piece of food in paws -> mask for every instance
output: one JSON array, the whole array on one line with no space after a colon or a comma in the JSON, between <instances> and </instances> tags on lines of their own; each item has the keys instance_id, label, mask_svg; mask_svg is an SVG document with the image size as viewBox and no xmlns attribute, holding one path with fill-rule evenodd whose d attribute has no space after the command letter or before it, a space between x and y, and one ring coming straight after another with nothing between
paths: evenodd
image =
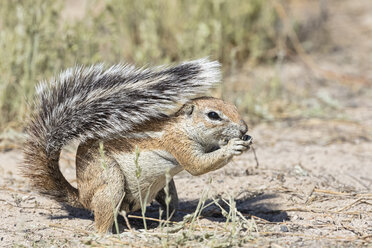
<instances>
[{"instance_id":1,"label":"piece of food in paws","mask_svg":"<svg viewBox=\"0 0 372 248\"><path fill-rule=\"evenodd\" d=\"M245 134L247 135L243 135L241 139L245 141L250 141L250 144L254 143L253 142L253 138L249 135Z\"/></svg>"}]
</instances>

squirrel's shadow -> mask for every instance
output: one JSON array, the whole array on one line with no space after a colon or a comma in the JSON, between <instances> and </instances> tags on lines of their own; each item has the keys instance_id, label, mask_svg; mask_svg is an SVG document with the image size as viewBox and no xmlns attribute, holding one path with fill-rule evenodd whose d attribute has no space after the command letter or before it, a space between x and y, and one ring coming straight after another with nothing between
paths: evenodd
<instances>
[{"instance_id":1,"label":"squirrel's shadow","mask_svg":"<svg viewBox=\"0 0 372 248\"><path fill-rule=\"evenodd\" d=\"M94 220L94 216L92 212L88 210L80 208L76 208L65 204L62 204L61 207L69 213L67 215L51 216L50 215L50 219L64 219L68 218L69 219L76 218L85 219Z\"/></svg>"},{"instance_id":2,"label":"squirrel's shadow","mask_svg":"<svg viewBox=\"0 0 372 248\"><path fill-rule=\"evenodd\" d=\"M278 209L278 205L269 201L278 197L276 194L267 194L263 193L261 194L235 199L237 210L241 213L248 219L250 219L252 215L270 222L281 222L289 219L287 212ZM228 214L230 210L229 204L224 203L230 201L227 199L219 199L218 203L220 207L215 204L212 204L204 209L201 213L200 216L214 222L226 222L226 218L223 214L221 208L223 208ZM176 214L172 217L171 221L179 222L183 220L186 215L191 214L195 211L199 202L199 199L188 201L179 201L179 209ZM130 214L131 216L135 215L139 217L137 218L130 217L129 220L131 227L137 229L143 229L144 227L140 211L137 211ZM153 202L146 210L146 217L150 218L159 219L160 204ZM147 219L146 222L148 229L157 228L160 222ZM120 215L119 222L124 224L120 227L120 232L127 230L124 220ZM207 205L214 200L208 199L204 205Z\"/></svg>"},{"instance_id":3,"label":"squirrel's shadow","mask_svg":"<svg viewBox=\"0 0 372 248\"><path fill-rule=\"evenodd\" d=\"M263 193L261 194L235 199L237 210L242 213L248 220L252 215L270 222L281 222L289 219L287 212L279 210L276 204L270 203L270 199L274 199L278 196L275 194L267 194ZM200 216L214 222L225 222L226 218L223 214L221 208L223 208L228 214L230 210L229 205L225 203L230 201L227 199L218 199L218 207L216 204L212 204L204 209L201 213ZM179 201L179 211L172 217L172 221L179 222L183 220L186 215L191 214L195 211L199 202L199 199L187 201ZM52 216L51 219L76 218L87 219L94 220L93 214L89 211L84 209L80 209L64 205L64 209L68 211L68 215L58 216ZM159 221L151 220L151 218L155 219L159 219L160 211L160 205L154 201L146 210L146 223L148 229L153 229L159 226ZM140 211L132 212L128 218L131 228L138 229L143 229L144 226ZM124 217L119 215L118 217L119 229L119 233L128 230ZM213 201L209 199L203 205L207 205ZM164 212L163 214L163 219L165 219Z\"/></svg>"}]
</instances>

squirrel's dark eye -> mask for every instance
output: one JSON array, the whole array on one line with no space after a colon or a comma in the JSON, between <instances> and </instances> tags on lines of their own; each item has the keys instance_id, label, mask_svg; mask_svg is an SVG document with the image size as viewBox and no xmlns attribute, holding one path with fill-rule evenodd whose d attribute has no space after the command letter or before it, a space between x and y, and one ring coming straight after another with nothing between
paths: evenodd
<instances>
[{"instance_id":1,"label":"squirrel's dark eye","mask_svg":"<svg viewBox=\"0 0 372 248\"><path fill-rule=\"evenodd\" d=\"M210 112L207 114L210 119L215 120L220 120L221 119L219 115L215 112L211 111L213 112Z\"/></svg>"}]
</instances>

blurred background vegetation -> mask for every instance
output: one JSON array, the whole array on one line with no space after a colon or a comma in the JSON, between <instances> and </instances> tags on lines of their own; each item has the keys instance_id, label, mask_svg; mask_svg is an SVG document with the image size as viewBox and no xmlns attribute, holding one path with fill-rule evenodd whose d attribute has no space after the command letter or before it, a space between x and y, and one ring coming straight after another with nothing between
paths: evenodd
<instances>
[{"instance_id":1,"label":"blurred background vegetation","mask_svg":"<svg viewBox=\"0 0 372 248\"><path fill-rule=\"evenodd\" d=\"M42 80L47 80L53 75L76 64L90 64L101 62L108 64L123 62L134 63L139 66L148 65L156 65L209 56L220 61L223 65L225 81L220 91L215 93L236 103L242 111L250 116L249 122L275 119L284 107L291 110L293 94L284 86L277 75L251 83L247 80L237 78L238 72L245 67L253 68L258 65L266 64L275 66L283 60L283 52L295 51L289 43L289 30L279 17L273 1L257 0L162 0L158 1L148 0L102 0L88 1L36 0L30 1L13 0L0 2L0 117L0 131L8 129L19 129L24 123L25 117L32 110L29 105L32 101L35 85ZM308 40L312 33L325 32L315 26L302 34L298 30L302 23L292 19L289 27L296 31L302 41ZM314 41L307 49L315 48Z\"/></svg>"}]
</instances>

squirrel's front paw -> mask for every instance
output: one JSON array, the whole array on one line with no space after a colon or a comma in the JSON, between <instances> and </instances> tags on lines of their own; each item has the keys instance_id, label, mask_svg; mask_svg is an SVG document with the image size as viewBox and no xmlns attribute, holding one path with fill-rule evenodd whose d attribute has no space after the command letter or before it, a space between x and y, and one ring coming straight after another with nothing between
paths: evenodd
<instances>
[{"instance_id":1,"label":"squirrel's front paw","mask_svg":"<svg viewBox=\"0 0 372 248\"><path fill-rule=\"evenodd\" d=\"M226 146L226 150L227 149L229 154L232 155L240 155L243 151L248 150L251 143L251 140L246 141L238 138L234 138L230 140Z\"/></svg>"}]
</instances>

